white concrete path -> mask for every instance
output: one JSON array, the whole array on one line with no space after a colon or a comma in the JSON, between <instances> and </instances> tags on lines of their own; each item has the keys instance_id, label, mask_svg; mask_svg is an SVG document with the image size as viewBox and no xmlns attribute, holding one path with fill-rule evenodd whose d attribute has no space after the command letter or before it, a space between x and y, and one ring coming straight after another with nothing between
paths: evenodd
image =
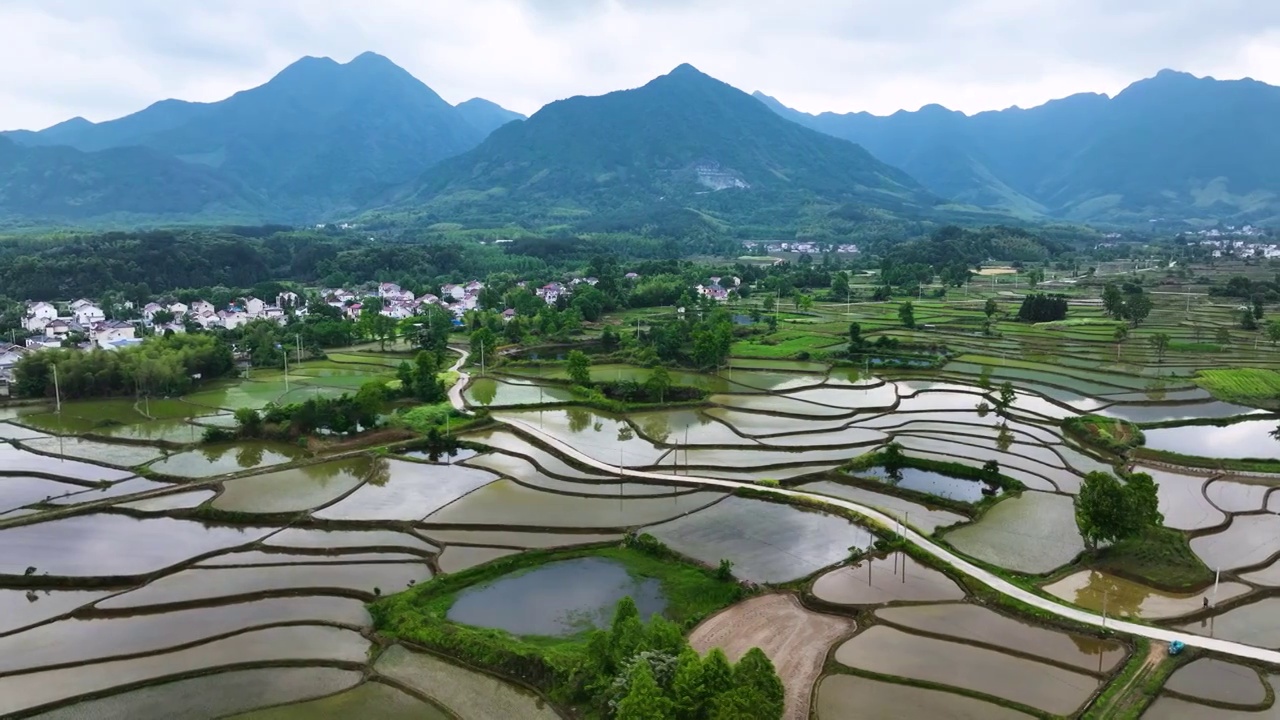
<instances>
[{"instance_id":1,"label":"white concrete path","mask_svg":"<svg viewBox=\"0 0 1280 720\"><path fill-rule=\"evenodd\" d=\"M533 424L513 418L495 418L499 422L509 425L582 464L612 474L633 478L704 487L717 487L732 491L742 487L784 498L796 498L818 501L853 512L877 526L902 533L906 539L928 554L1005 596L1059 617L1115 632L1166 642L1179 640L1187 645L1247 659L1280 665L1280 652L1235 642L1108 618L1034 594L964 559L880 511L849 501L819 494L728 480L634 470L607 464L588 456ZM461 412L470 413L462 401L461 392L469 377L461 368L468 355L464 354L452 369L460 373L459 381L450 392L450 399Z\"/></svg>"}]
</instances>

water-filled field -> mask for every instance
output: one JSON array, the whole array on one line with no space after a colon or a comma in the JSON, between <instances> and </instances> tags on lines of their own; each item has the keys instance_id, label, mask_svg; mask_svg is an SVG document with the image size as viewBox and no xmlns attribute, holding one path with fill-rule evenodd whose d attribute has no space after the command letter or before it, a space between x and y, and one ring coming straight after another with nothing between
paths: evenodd
<instances>
[{"instance_id":1,"label":"water-filled field","mask_svg":"<svg viewBox=\"0 0 1280 720\"><path fill-rule=\"evenodd\" d=\"M1020 709L1063 716L1078 712L1126 661L1128 646L1060 630L976 600L958 581L907 553L876 551L871 530L821 507L802 508L698 485L701 477L790 487L879 509L966 555L1006 571L1044 576L1042 592L1092 611L1162 622L1189 633L1278 648L1277 610L1265 592L1280 585L1276 481L1268 476L1138 464L1157 481L1165 527L1188 533L1191 551L1222 576L1220 584L1175 591L1070 563L1083 555L1073 501L1087 472L1113 472L1118 459L1066 432L1059 421L1086 412L1146 422L1241 416L1255 410L1216 399L1182 379L1160 381L1138 363L1111 363L1116 348L1064 361L999 359L983 347L929 377L879 377L822 363L740 359L718 373L672 372L672 381L706 390L706 403L609 413L577 404L560 363L519 367L470 382L462 398L497 419L464 434L470 448L449 463L393 449L312 453L291 442L201 443L206 427L235 427L229 410L340 393L372 378L392 378L401 356L350 352L283 373L255 370L251 379L210 385L182 399L113 400L6 411L0 433L0 714L49 712L48 717L145 718L181 703L192 716L274 720L309 717L557 717L556 708L524 687L398 645L371 651L368 601L532 550L620 543L628 533L647 533L683 557L766 592L690 627L699 647L744 652L748 642L763 646L783 676L789 712L813 701L815 716L1027 717ZM618 598L632 596L643 615L663 612L671 601L657 581L588 555L517 571L459 591L444 616L451 622L554 643L606 624ZM1146 717L1233 717L1204 703L1259 696L1270 677L1217 660L1200 660L1177 671ZM1228 460L1275 458L1274 421L1258 417L1229 425L1146 428L1147 448ZM892 443L914 460L954 463L952 469L844 470L846 462ZM1029 489L988 495L970 475L990 460ZM604 363L592 369L597 380L645 382L651 368ZM998 392L975 382L983 369L1017 387L1010 409L993 411ZM619 476L617 466L675 474L664 481ZM999 337L981 343L1014 350L1018 343ZM859 610L875 620L869 629L852 621ZM888 675L908 685L849 673Z\"/></svg>"}]
</instances>

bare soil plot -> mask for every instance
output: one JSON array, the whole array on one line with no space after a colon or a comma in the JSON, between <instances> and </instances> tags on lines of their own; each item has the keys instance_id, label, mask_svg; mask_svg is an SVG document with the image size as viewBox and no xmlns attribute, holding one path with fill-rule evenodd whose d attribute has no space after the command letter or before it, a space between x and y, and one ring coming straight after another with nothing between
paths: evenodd
<instances>
[{"instance_id":1,"label":"bare soil plot","mask_svg":"<svg viewBox=\"0 0 1280 720\"><path fill-rule=\"evenodd\" d=\"M704 653L718 646L735 662L753 647L760 647L773 662L786 689L786 703L784 717L788 720L805 720L809 718L812 689L821 672L828 650L834 642L852 632L856 626L851 619L808 611L792 594L772 594L751 599L728 608L702 623L690 634L690 644L696 650Z\"/></svg>"}]
</instances>

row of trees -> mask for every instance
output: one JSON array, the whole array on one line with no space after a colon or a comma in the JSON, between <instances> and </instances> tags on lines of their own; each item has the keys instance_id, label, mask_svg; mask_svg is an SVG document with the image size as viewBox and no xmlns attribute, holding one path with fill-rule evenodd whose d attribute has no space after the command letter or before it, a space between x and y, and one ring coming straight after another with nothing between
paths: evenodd
<instances>
[{"instance_id":1,"label":"row of trees","mask_svg":"<svg viewBox=\"0 0 1280 720\"><path fill-rule=\"evenodd\" d=\"M1123 286L1119 287L1114 284L1108 284L1104 289L1102 300L1104 312L1113 319L1131 322L1135 327L1145 320L1152 310L1153 303L1149 295L1139 285L1126 282Z\"/></svg>"},{"instance_id":2,"label":"row of trees","mask_svg":"<svg viewBox=\"0 0 1280 720\"><path fill-rule=\"evenodd\" d=\"M24 397L53 397L55 393L55 366L57 388L63 398L87 398L91 397L177 395L188 391L196 382L225 376L235 372L230 344L212 335L200 334L148 338L140 345L112 351L96 349L90 351L52 350L30 353L19 360L14 369L14 394Z\"/></svg>"},{"instance_id":3,"label":"row of trees","mask_svg":"<svg viewBox=\"0 0 1280 720\"><path fill-rule=\"evenodd\" d=\"M615 720L779 720L784 712L785 691L772 663L759 648L750 649L736 665L731 663L720 649L714 649L704 658L690 647L678 626L657 615L646 625L630 597L619 600L610 629L593 631L588 641L586 664L589 689L601 699Z\"/></svg>"},{"instance_id":4,"label":"row of trees","mask_svg":"<svg viewBox=\"0 0 1280 720\"><path fill-rule=\"evenodd\" d=\"M1066 298L1060 295L1049 295L1041 293L1025 296L1018 312L1018 318L1023 321L1032 323L1053 322L1065 319L1068 311L1068 303Z\"/></svg>"}]
</instances>

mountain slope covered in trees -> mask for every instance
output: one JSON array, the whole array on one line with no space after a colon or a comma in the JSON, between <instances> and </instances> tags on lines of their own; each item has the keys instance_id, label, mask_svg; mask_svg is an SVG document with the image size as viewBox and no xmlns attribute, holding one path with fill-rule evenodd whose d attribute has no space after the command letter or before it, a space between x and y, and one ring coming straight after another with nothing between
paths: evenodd
<instances>
[{"instance_id":1,"label":"mountain slope covered in trees","mask_svg":"<svg viewBox=\"0 0 1280 720\"><path fill-rule=\"evenodd\" d=\"M246 188L265 199L272 217L281 219L327 217L355 211L380 194L421 174L429 165L478 145L493 127L519 116L478 98L455 109L424 84L383 56L366 53L343 65L327 58L302 58L263 85L210 104L165 100L124 118L96 124L79 118L36 132L9 133L10 139L27 146L64 146L90 152L141 146L192 166L192 173L203 172ZM126 183L128 168L100 167L105 179L115 170ZM165 198L154 197L156 214L163 214Z\"/></svg>"},{"instance_id":2,"label":"mountain slope covered in trees","mask_svg":"<svg viewBox=\"0 0 1280 720\"><path fill-rule=\"evenodd\" d=\"M1027 110L1016 108L967 116L935 105L884 117L861 113L812 115L792 110L775 99L757 92L756 97L781 116L821 132L860 143L878 157L906 171L935 193L957 202L999 208L1024 217L1051 216L1070 220L1136 223L1158 218L1215 221L1262 222L1280 216L1280 138L1271 121L1280 111L1280 88L1251 80L1220 81L1167 70L1134 84L1112 98L1096 94L1078 94Z\"/></svg>"},{"instance_id":3,"label":"mountain slope covered in trees","mask_svg":"<svg viewBox=\"0 0 1280 720\"><path fill-rule=\"evenodd\" d=\"M777 225L796 221L812 204L828 208L851 202L894 213L922 213L937 200L905 173L882 162L857 145L801 127L776 116L746 94L685 64L639 88L595 97L577 97L550 104L524 122L501 126L481 146L429 169L414 193L400 201L401 207L425 206L442 220L509 216L548 222L591 215L620 216L643 209L691 207L716 220L753 223L761 212L774 213Z\"/></svg>"}]
</instances>

